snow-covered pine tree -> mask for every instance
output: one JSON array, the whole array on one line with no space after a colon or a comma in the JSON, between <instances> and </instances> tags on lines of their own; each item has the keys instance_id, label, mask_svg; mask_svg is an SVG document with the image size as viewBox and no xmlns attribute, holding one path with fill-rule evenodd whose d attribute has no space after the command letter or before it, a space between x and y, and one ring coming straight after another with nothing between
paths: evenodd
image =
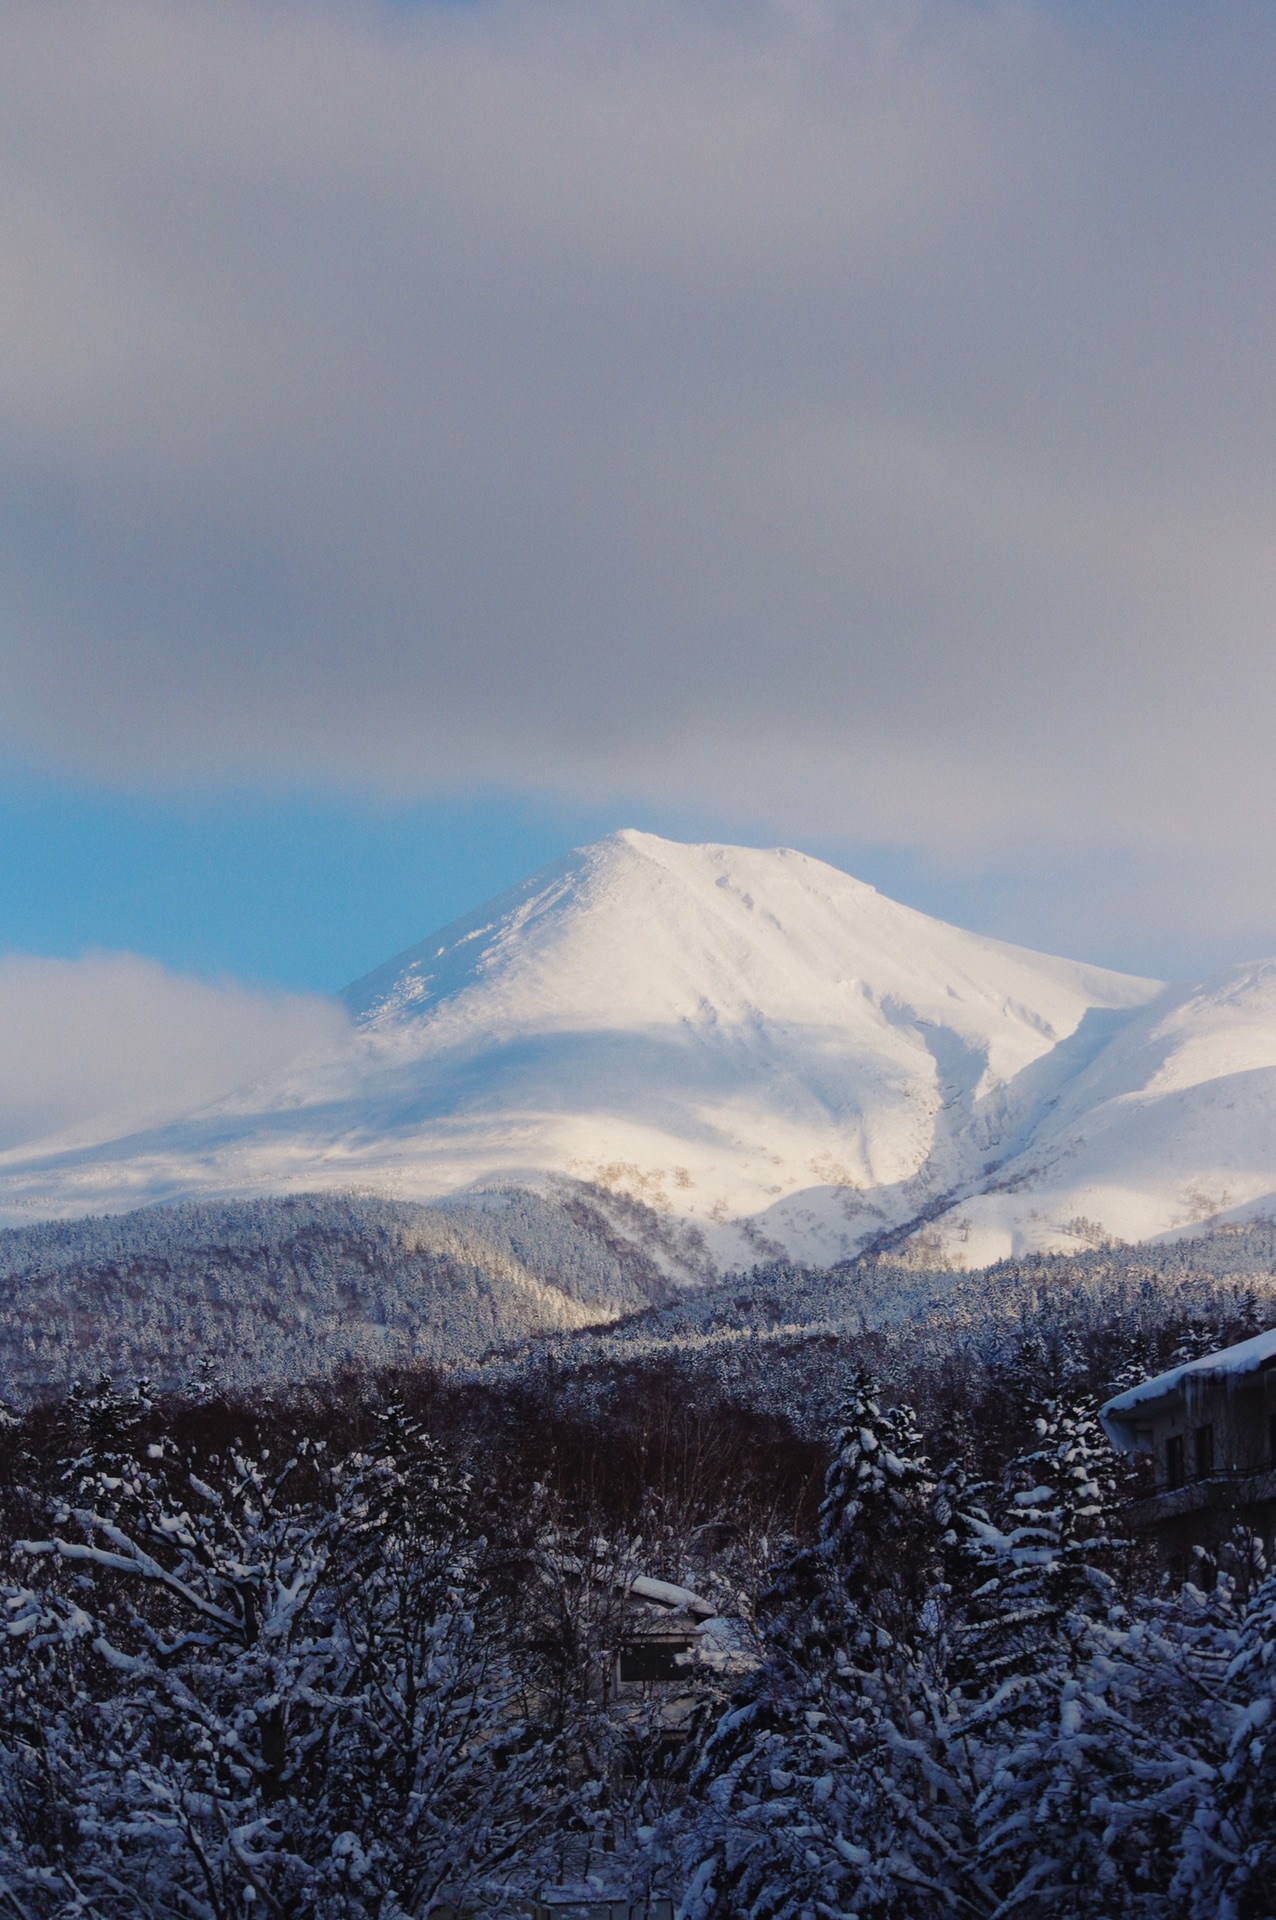
<instances>
[{"instance_id":1,"label":"snow-covered pine tree","mask_svg":"<svg viewBox=\"0 0 1276 1920\"><path fill-rule=\"evenodd\" d=\"M1110 1701L1123 1707L1127 1740L1121 1792L1106 1808L1110 1824L1122 1829L1125 1854L1157 1863L1152 1877L1164 1894L1153 1910L1181 1920L1207 1920L1245 1910L1229 1903L1228 1884L1244 1857L1229 1783L1249 1719L1245 1659L1238 1659L1246 1622L1262 1613L1265 1563L1261 1540L1240 1526L1215 1557L1200 1551L1194 1555L1194 1577L1176 1590L1137 1594L1124 1627L1095 1628L1103 1655L1095 1670ZM1258 1832L1270 1817L1268 1807L1259 1811ZM1269 1904L1260 1899L1251 1914L1266 1914Z\"/></svg>"},{"instance_id":2,"label":"snow-covered pine tree","mask_svg":"<svg viewBox=\"0 0 1276 1920\"><path fill-rule=\"evenodd\" d=\"M1176 1833L1179 1868L1174 1887L1190 1920L1264 1920L1272 1911L1276 1855L1276 1571L1268 1571L1260 1540L1239 1530L1223 1553L1215 1587L1208 1596L1188 1587L1177 1605L1181 1617L1199 1616L1208 1627L1191 1649L1194 1686L1190 1730L1195 1733L1193 1795L1180 1795Z\"/></svg>"},{"instance_id":3,"label":"snow-covered pine tree","mask_svg":"<svg viewBox=\"0 0 1276 1920\"><path fill-rule=\"evenodd\" d=\"M1036 1422L1036 1436L1008 1467L996 1520L967 1517L983 1576L970 1597L963 1637L963 1672L979 1674L980 1699L966 1721L967 1732L984 1747L988 1779L977 1805L980 1861L1008 1911L1114 1920L1145 1914L1170 1877L1165 1862L1149 1856L1145 1824L1133 1819L1137 1778L1149 1739L1116 1681L1131 1672L1118 1658L1128 1621L1118 1574L1126 1548L1120 1534L1122 1467L1100 1430L1093 1402L1076 1395L1046 1403Z\"/></svg>"},{"instance_id":4,"label":"snow-covered pine tree","mask_svg":"<svg viewBox=\"0 0 1276 1920\"><path fill-rule=\"evenodd\" d=\"M61 1481L69 1499L82 1495L99 1504L113 1504L127 1495L126 1483L141 1453L141 1431L155 1411L149 1381L140 1381L129 1393L118 1392L109 1374L102 1374L91 1387L79 1381L73 1383L58 1413L63 1455Z\"/></svg>"},{"instance_id":5,"label":"snow-covered pine tree","mask_svg":"<svg viewBox=\"0 0 1276 1920\"><path fill-rule=\"evenodd\" d=\"M803 1920L836 1915L926 1920L938 1912L987 1914L993 1905L974 1868L970 1809L976 1785L948 1681L949 1599L942 1578L944 1513L909 1409L882 1409L870 1378L861 1375L845 1407L821 1511L819 1541L783 1568L773 1594L766 1661L758 1677L726 1713L707 1745L695 1781L704 1803L685 1911L689 1920L746 1912L756 1920Z\"/></svg>"}]
</instances>

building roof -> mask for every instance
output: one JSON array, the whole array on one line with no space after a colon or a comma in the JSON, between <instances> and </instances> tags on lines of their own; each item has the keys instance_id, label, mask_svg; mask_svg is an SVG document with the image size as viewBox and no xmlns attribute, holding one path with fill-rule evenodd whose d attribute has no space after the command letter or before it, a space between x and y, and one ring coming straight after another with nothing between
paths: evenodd
<instances>
[{"instance_id":1,"label":"building roof","mask_svg":"<svg viewBox=\"0 0 1276 1920\"><path fill-rule=\"evenodd\" d=\"M1189 1376L1220 1380L1259 1372L1276 1365L1276 1329L1271 1329L1226 1349L1210 1353L1159 1374L1106 1401L1099 1415L1110 1442L1121 1452L1142 1451L1137 1438L1140 1412L1150 1412L1152 1405L1177 1393Z\"/></svg>"},{"instance_id":2,"label":"building roof","mask_svg":"<svg viewBox=\"0 0 1276 1920\"><path fill-rule=\"evenodd\" d=\"M607 1581L635 1597L671 1611L683 1611L697 1620L707 1620L719 1615L719 1606L683 1586L644 1575L635 1575L602 1562L590 1564L573 1555L549 1552L541 1556L544 1564L573 1577Z\"/></svg>"},{"instance_id":3,"label":"building roof","mask_svg":"<svg viewBox=\"0 0 1276 1920\"><path fill-rule=\"evenodd\" d=\"M683 1610L698 1619L708 1619L717 1615L718 1607L687 1588L640 1574L628 1580L628 1591L635 1596L670 1609Z\"/></svg>"}]
</instances>

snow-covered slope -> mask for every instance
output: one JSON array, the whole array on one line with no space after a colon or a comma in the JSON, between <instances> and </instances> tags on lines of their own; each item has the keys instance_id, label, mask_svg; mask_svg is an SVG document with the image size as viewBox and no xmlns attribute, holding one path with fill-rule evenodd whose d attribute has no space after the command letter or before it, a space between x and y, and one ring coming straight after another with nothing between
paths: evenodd
<instances>
[{"instance_id":1,"label":"snow-covered slope","mask_svg":"<svg viewBox=\"0 0 1276 1920\"><path fill-rule=\"evenodd\" d=\"M1167 992L1133 1018L1042 1116L1025 1147L987 1184L990 1190L963 1199L928 1228L929 1245L972 1266L1012 1253L1066 1249L1111 1238L1131 1240L1184 1234L1203 1223L1276 1214L1276 961L1229 969L1203 986Z\"/></svg>"},{"instance_id":2,"label":"snow-covered slope","mask_svg":"<svg viewBox=\"0 0 1276 1920\"><path fill-rule=\"evenodd\" d=\"M1159 985L976 937L892 902L839 871L796 852L682 845L627 831L572 856L357 983L345 997L355 1021L347 1042L180 1124L89 1150L49 1143L0 1158L0 1206L9 1219L117 1208L147 1200L352 1186L414 1200L499 1184L581 1180L612 1194L617 1220L662 1238L665 1263L685 1272L782 1248L807 1260L840 1258L923 1216L941 1217L954 1246L969 1232L945 1216L945 1197L982 1190L1010 1160L1026 1165L1044 1115L1057 1130L1085 1085L1102 1088L1128 1055L1132 1074L1159 1030L1144 1012Z\"/></svg>"}]
</instances>

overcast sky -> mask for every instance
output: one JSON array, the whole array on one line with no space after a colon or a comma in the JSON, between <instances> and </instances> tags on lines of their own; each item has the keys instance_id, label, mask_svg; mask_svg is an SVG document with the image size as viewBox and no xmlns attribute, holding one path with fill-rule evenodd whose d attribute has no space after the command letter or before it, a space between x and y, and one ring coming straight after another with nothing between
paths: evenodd
<instances>
[{"instance_id":1,"label":"overcast sky","mask_svg":"<svg viewBox=\"0 0 1276 1920\"><path fill-rule=\"evenodd\" d=\"M249 0L0 0L0 742L13 784L137 808L303 805L428 823L466 792L504 795L489 866L518 864L529 811L561 833L632 821L866 855L911 898L1021 939L1148 967L1276 947L1276 353L1276 11L1263 5L972 4L943 0L477 0L461 6Z\"/></svg>"}]
</instances>

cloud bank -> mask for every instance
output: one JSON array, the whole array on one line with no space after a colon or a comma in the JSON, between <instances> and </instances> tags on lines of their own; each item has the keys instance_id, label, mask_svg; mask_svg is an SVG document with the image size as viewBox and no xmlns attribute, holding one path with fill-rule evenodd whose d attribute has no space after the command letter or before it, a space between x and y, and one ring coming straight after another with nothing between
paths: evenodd
<instances>
[{"instance_id":1,"label":"cloud bank","mask_svg":"<svg viewBox=\"0 0 1276 1920\"><path fill-rule=\"evenodd\" d=\"M1005 842L1121 848L1210 871L1224 913L1276 898L1271 872L1276 766L1267 735L1276 695L1276 362L1273 358L1276 16L1262 7L1102 7L911 0L485 0L463 7L326 6L295 0L0 0L0 665L9 751L109 780L280 779L412 793L486 781L590 795L624 792L775 820L783 832L879 837L960 859Z\"/></svg>"},{"instance_id":2,"label":"cloud bank","mask_svg":"<svg viewBox=\"0 0 1276 1920\"><path fill-rule=\"evenodd\" d=\"M171 973L154 962L127 954L98 954L75 960L9 956L0 959L0 1152L47 1139L51 1146L90 1144L173 1118L270 1074L307 1050L337 1046L350 1027L338 1005L316 997L260 993L233 985L215 985Z\"/></svg>"}]
</instances>

